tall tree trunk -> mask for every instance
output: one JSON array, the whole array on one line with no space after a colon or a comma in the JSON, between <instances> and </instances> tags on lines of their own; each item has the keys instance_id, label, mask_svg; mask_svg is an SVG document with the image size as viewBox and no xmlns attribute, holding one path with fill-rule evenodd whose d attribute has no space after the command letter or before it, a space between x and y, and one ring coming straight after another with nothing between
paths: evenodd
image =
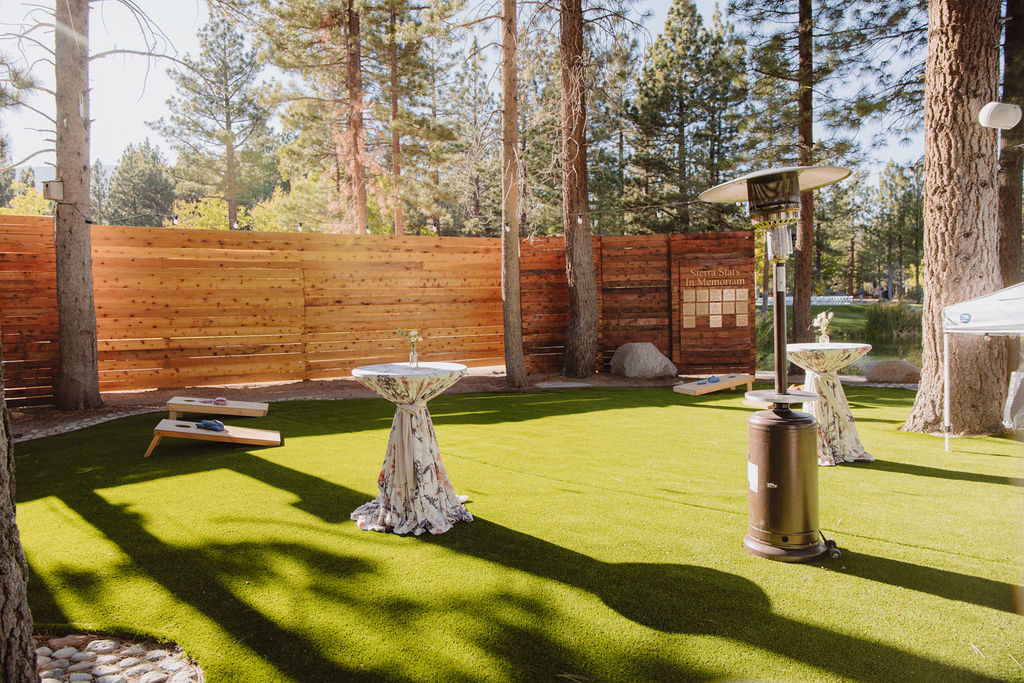
<instances>
[{"instance_id":1,"label":"tall tree trunk","mask_svg":"<svg viewBox=\"0 0 1024 683\"><path fill-rule=\"evenodd\" d=\"M364 106L364 95L362 86L360 16L354 0L348 0L346 8L346 76L348 91L348 124L347 129L349 152L348 170L351 200L354 205L353 231L357 233L368 233L363 114Z\"/></svg>"},{"instance_id":2,"label":"tall tree trunk","mask_svg":"<svg viewBox=\"0 0 1024 683\"><path fill-rule=\"evenodd\" d=\"M997 247L996 133L977 124L979 108L995 98L999 66L999 0L932 0L929 5L929 25L925 88L924 283L922 379L913 409L903 428L910 431L930 432L939 430L943 421L942 333L941 312L944 306L993 292L1001 287ZM949 349L951 412L954 433L992 433L1001 430L1001 410L1005 389L1005 346L971 335L953 335Z\"/></svg>"},{"instance_id":3,"label":"tall tree trunk","mask_svg":"<svg viewBox=\"0 0 1024 683\"><path fill-rule=\"evenodd\" d=\"M8 413L3 396L3 377L0 369L0 565L4 568L0 575L0 631L4 635L0 640L0 680L17 682L38 680L31 636L32 618L27 601L26 589L28 570L20 541L20 535L16 522L14 460Z\"/></svg>"},{"instance_id":4,"label":"tall tree trunk","mask_svg":"<svg viewBox=\"0 0 1024 683\"><path fill-rule=\"evenodd\" d=\"M522 318L520 291L520 232L519 179L517 154L518 136L518 118L517 11L516 0L502 0L502 154L502 266L501 275L505 364L507 381L512 387L522 388L528 386L523 347Z\"/></svg>"},{"instance_id":5,"label":"tall tree trunk","mask_svg":"<svg viewBox=\"0 0 1024 683\"><path fill-rule=\"evenodd\" d=\"M396 28L396 9L393 3L389 8L390 54L390 72L391 136L392 158L392 171L394 187L393 195L395 235L403 235L405 228L405 223L401 191L400 136L398 126L398 48Z\"/></svg>"},{"instance_id":6,"label":"tall tree trunk","mask_svg":"<svg viewBox=\"0 0 1024 683\"><path fill-rule=\"evenodd\" d=\"M849 244L848 269L848 282L847 293L852 296L854 292L855 262L855 237L851 236Z\"/></svg>"},{"instance_id":7,"label":"tall tree trunk","mask_svg":"<svg viewBox=\"0 0 1024 683\"><path fill-rule=\"evenodd\" d=\"M64 199L57 204L55 219L55 247L60 357L55 399L60 410L79 410L99 407L97 335L93 288L90 229L86 220L90 207L88 48L88 0L65 0L55 4L56 151L57 177L63 181Z\"/></svg>"},{"instance_id":8,"label":"tall tree trunk","mask_svg":"<svg viewBox=\"0 0 1024 683\"><path fill-rule=\"evenodd\" d=\"M1024 277L1024 259L1022 255L1022 182L1024 167L1024 122L1001 133L998 179L999 187L999 263L1004 287L1021 282ZM1003 62L1003 85L1001 101L1024 107L1024 0L1006 0L1006 21L1004 25ZM1021 365L1020 339L1011 337L1007 339L1008 370L1015 370Z\"/></svg>"},{"instance_id":9,"label":"tall tree trunk","mask_svg":"<svg viewBox=\"0 0 1024 683\"><path fill-rule=\"evenodd\" d=\"M593 374L596 366L599 325L599 316L591 231L589 217L587 182L585 71L583 47L583 17L580 0L560 0L560 45L561 87L563 217L569 302L569 322L565 341L564 374L571 377L584 377Z\"/></svg>"},{"instance_id":10,"label":"tall tree trunk","mask_svg":"<svg viewBox=\"0 0 1024 683\"><path fill-rule=\"evenodd\" d=\"M804 191L801 195L801 207L794 249L793 304L792 308L793 338L795 342L808 342L812 340L811 321L812 256L813 244L814 216L813 193ZM812 13L812 0L798 0L798 157L800 166L808 166L814 164L813 113L813 35L814 21ZM802 374L802 370L794 367L795 371Z\"/></svg>"},{"instance_id":11,"label":"tall tree trunk","mask_svg":"<svg viewBox=\"0 0 1024 683\"><path fill-rule=\"evenodd\" d=\"M226 148L225 191L225 196L227 204L228 220L228 226L230 230L238 229L237 218L237 207L238 203L237 196L237 164L235 150L230 129L230 121L227 129L228 141Z\"/></svg>"},{"instance_id":12,"label":"tall tree trunk","mask_svg":"<svg viewBox=\"0 0 1024 683\"><path fill-rule=\"evenodd\" d=\"M1022 171L1024 167L1024 123L1020 123L1013 128L1001 132L998 179L999 185L999 258L1004 287L1019 283L1024 276L1022 258ZM1024 0L1006 0L1006 15L1003 60L1003 87L1001 101L1024 107Z\"/></svg>"}]
</instances>

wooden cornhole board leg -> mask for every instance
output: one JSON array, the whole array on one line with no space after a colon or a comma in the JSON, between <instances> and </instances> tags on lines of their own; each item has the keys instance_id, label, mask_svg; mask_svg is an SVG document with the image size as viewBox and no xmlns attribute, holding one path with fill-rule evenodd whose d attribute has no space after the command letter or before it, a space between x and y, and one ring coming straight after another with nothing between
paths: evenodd
<instances>
[{"instance_id":1,"label":"wooden cornhole board leg","mask_svg":"<svg viewBox=\"0 0 1024 683\"><path fill-rule=\"evenodd\" d=\"M224 431L213 431L199 428L198 423L179 420L163 419L154 430L154 437L144 456L149 457L161 439L165 436L221 442L267 446L281 445L280 432L276 431L226 425Z\"/></svg>"}]
</instances>

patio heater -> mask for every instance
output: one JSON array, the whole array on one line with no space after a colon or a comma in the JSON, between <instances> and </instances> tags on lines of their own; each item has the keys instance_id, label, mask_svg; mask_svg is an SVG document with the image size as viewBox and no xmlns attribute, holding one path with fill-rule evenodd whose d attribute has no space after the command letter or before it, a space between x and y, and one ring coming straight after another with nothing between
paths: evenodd
<instances>
[{"instance_id":1,"label":"patio heater","mask_svg":"<svg viewBox=\"0 0 1024 683\"><path fill-rule=\"evenodd\" d=\"M792 404L817 400L816 393L787 390L786 317L786 262L793 251L790 228L799 218L801 193L840 181L850 174L849 170L831 166L787 167L750 173L705 191L698 197L705 202L728 203L747 202L754 230L765 230L766 257L773 263L774 285L774 389L746 392L746 398L773 405L773 409L755 412L748 420L748 532L743 540L743 547L752 555L785 562L805 562L817 559L828 553L835 559L841 556L833 541L825 539L818 526L817 422L812 415L792 410Z\"/></svg>"}]
</instances>

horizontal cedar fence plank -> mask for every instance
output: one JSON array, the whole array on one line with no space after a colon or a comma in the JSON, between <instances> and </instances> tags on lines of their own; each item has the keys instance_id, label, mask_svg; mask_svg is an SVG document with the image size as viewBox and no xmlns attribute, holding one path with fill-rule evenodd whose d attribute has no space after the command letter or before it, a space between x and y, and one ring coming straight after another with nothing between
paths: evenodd
<instances>
[{"instance_id":1,"label":"horizontal cedar fence plank","mask_svg":"<svg viewBox=\"0 0 1024 683\"><path fill-rule=\"evenodd\" d=\"M186 352L190 349L195 349L199 352L208 349L231 347L247 348L265 345L283 345L300 344L304 342L304 335L298 333L287 335L265 335L183 338L149 338L106 340L99 340L97 344L100 352L110 352L136 350L161 350L174 349Z\"/></svg>"},{"instance_id":2,"label":"horizontal cedar fence plank","mask_svg":"<svg viewBox=\"0 0 1024 683\"><path fill-rule=\"evenodd\" d=\"M397 325L384 327L363 329L347 328L317 332L307 331L303 338L310 340L326 341L331 340L396 340L403 339L396 333ZM470 334L482 334L501 333L503 329L501 321L491 325L455 326L441 327L448 321L439 321L437 326L418 328L428 342L430 338L456 336Z\"/></svg>"},{"instance_id":3,"label":"horizontal cedar fence plank","mask_svg":"<svg viewBox=\"0 0 1024 683\"><path fill-rule=\"evenodd\" d=\"M307 306L305 314L307 319L321 319L326 316L338 315L350 324L358 320L370 320L375 317L400 315L409 316L415 319L431 321L441 317L459 320L476 315L486 316L501 315L500 309L496 306L489 306L470 301L471 302L449 302L437 305L433 310L425 311L421 305L415 303L393 302L374 305L360 304L351 304L316 306ZM403 322L402 327L409 327Z\"/></svg>"},{"instance_id":4,"label":"horizontal cedar fence plank","mask_svg":"<svg viewBox=\"0 0 1024 683\"><path fill-rule=\"evenodd\" d=\"M141 282L175 284L181 282L191 282L200 283L205 280L228 283L253 280L274 282L281 281L302 283L302 274L291 268L266 268L262 262L259 267L243 268L204 267L200 268L174 268L162 265L145 268L127 268L123 267L109 268L93 268L93 280L102 280L114 283L122 282L127 285L133 285Z\"/></svg>"},{"instance_id":5,"label":"horizontal cedar fence plank","mask_svg":"<svg viewBox=\"0 0 1024 683\"><path fill-rule=\"evenodd\" d=\"M135 320L150 318L173 319L184 317L194 317L218 319L236 317L247 317L252 315L289 317L297 319L304 315L300 305L272 305L261 302L237 302L228 307L220 307L213 305L182 306L156 305L152 302L141 302L136 304L119 305L105 304L96 306L96 318Z\"/></svg>"},{"instance_id":6,"label":"horizontal cedar fence plank","mask_svg":"<svg viewBox=\"0 0 1024 683\"><path fill-rule=\"evenodd\" d=\"M133 338L162 337L175 338L203 338L239 336L246 336L257 334L273 335L278 334L295 334L301 332L301 326L293 326L261 325L257 322L249 326L227 327L223 326L178 327L168 328L165 323L155 323L135 326L129 325L122 325L118 327L107 327L103 325L98 325L98 340Z\"/></svg>"},{"instance_id":7,"label":"horizontal cedar fence plank","mask_svg":"<svg viewBox=\"0 0 1024 683\"><path fill-rule=\"evenodd\" d=\"M237 368L254 368L285 371L293 369L302 362L301 352L292 354L260 354L240 356L204 357L183 357L172 359L153 360L153 359L126 361L101 361L99 366L101 372L141 370L192 374L238 372Z\"/></svg>"},{"instance_id":8,"label":"horizontal cedar fence plank","mask_svg":"<svg viewBox=\"0 0 1024 683\"><path fill-rule=\"evenodd\" d=\"M18 251L7 249L0 253L0 269L5 271L26 270L36 271L41 268L55 270L56 259L51 249L37 253Z\"/></svg>"},{"instance_id":9,"label":"horizontal cedar fence plank","mask_svg":"<svg viewBox=\"0 0 1024 683\"><path fill-rule=\"evenodd\" d=\"M400 299L400 304L407 305L422 306L426 305L443 307L447 305L462 305L501 304L501 291L490 289L473 288L459 291L452 290L414 294L406 293ZM374 306L389 305L381 303L381 296L375 296L371 293L327 296L311 296L306 298L306 308L312 308L324 306Z\"/></svg>"},{"instance_id":10,"label":"horizontal cedar fence plank","mask_svg":"<svg viewBox=\"0 0 1024 683\"><path fill-rule=\"evenodd\" d=\"M311 358L340 357L338 358L358 356L368 353L372 354L389 353L408 356L410 351L409 346L387 346L371 344L351 344L349 345L317 345L316 349L306 349L306 357ZM425 357L435 353L445 353L463 350L471 351L485 349L491 349L502 346L502 340L497 337L482 339L469 337L461 339L454 339L445 343L438 343L428 348L418 347L419 357Z\"/></svg>"},{"instance_id":11,"label":"horizontal cedar fence plank","mask_svg":"<svg viewBox=\"0 0 1024 683\"><path fill-rule=\"evenodd\" d=\"M218 358L236 356L250 356L276 354L292 354L305 352L302 342L291 344L261 344L251 345L194 347L185 349L174 348L164 349L145 349L105 350L99 352L100 362L117 363L136 361L153 361L157 360L170 361L192 358Z\"/></svg>"}]
</instances>

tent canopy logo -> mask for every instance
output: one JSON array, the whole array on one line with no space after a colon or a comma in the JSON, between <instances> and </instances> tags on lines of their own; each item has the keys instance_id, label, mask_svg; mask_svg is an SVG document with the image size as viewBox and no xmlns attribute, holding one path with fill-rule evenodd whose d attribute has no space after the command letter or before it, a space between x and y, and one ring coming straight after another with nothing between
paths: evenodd
<instances>
[{"instance_id":1,"label":"tent canopy logo","mask_svg":"<svg viewBox=\"0 0 1024 683\"><path fill-rule=\"evenodd\" d=\"M966 324L970 323L972 316L968 313L962 313L959 317L959 319L962 324Z\"/></svg>"}]
</instances>

